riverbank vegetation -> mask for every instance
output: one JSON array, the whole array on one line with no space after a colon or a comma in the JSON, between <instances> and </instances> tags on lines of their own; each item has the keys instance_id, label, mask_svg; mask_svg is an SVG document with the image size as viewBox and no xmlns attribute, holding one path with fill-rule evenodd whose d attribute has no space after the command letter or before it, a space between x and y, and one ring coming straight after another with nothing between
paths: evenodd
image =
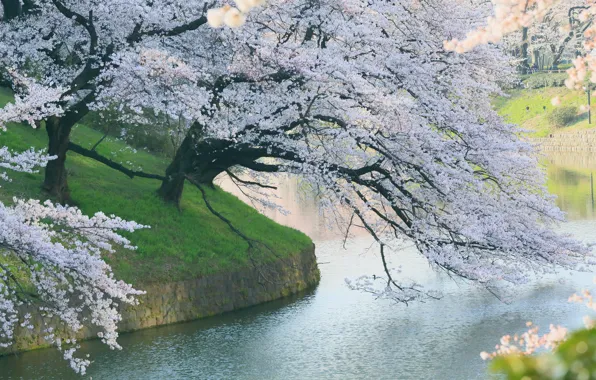
<instances>
[{"instance_id":1,"label":"riverbank vegetation","mask_svg":"<svg viewBox=\"0 0 596 380\"><path fill-rule=\"evenodd\" d=\"M573 67L567 71L566 87L577 91L586 90L589 97L591 87L596 83L596 56L594 52L596 45L596 26L594 20L596 5L592 2L580 0L576 2L553 2L545 0L515 0L506 2L498 2L493 17L488 18L487 24L469 32L463 41L455 40L446 43L445 47L463 53L489 41L495 43L506 40L511 36L522 34L520 49L522 73L529 68L529 60L528 49L530 41L553 46L558 40L566 43L574 39L578 40L573 52ZM482 352L481 356L485 359L496 359L492 366L496 371L506 374L508 379L593 379L596 367L596 325L593 316L587 315L583 319L585 327L569 335L566 328L550 324L549 331L542 335L538 335L538 328L528 321L529 330L521 335L503 336L493 353ZM568 298L570 302L583 303L590 309L596 310L593 293L587 289ZM528 39L528 31L530 27L551 32L546 34L546 41L539 38ZM552 104L558 106L569 103L559 97L553 97ZM553 37L553 28L548 25L555 26L554 30L567 35L564 39ZM523 121L518 112L509 112L509 117ZM553 351L534 356L541 348ZM539 135L544 133L544 128L535 128ZM558 118L550 117L551 123ZM529 105L524 109L529 113ZM594 200L592 193L592 208Z\"/></svg>"},{"instance_id":2,"label":"riverbank vegetation","mask_svg":"<svg viewBox=\"0 0 596 380\"><path fill-rule=\"evenodd\" d=\"M198 190L189 187L178 209L161 201L157 194L158 182L152 179L130 178L94 160L72 153L68 160L68 168L71 181L72 200L86 215L101 211L107 214L115 214L125 219L132 219L151 228L123 234L138 248L134 251L120 250L105 257L117 277L131 283L139 285L150 282L168 282L193 278L203 275L223 271L231 271L251 265L247 254L248 244L222 221L208 210ZM216 187L205 187L206 196L213 208L228 219L247 236L263 243L250 252L256 264L294 254L309 248L312 244L311 240L304 234L291 228L277 224L234 196ZM132 148L114 137L110 137L103 140L96 148L97 152L110 157L115 161L152 173L163 173L169 159ZM12 197L55 200L41 189L40 182L43 173L12 173L11 182L3 183L0 189L0 201L11 204ZM19 151L32 147L43 149L47 143L47 136L44 130L22 125L11 125L6 132L0 134L0 145ZM73 141L89 148L102 138L102 134L79 123L73 130ZM0 106L13 99L10 92L4 89L0 91Z\"/></svg>"},{"instance_id":3,"label":"riverbank vegetation","mask_svg":"<svg viewBox=\"0 0 596 380\"><path fill-rule=\"evenodd\" d=\"M587 107L587 93L582 90L571 90L563 86L556 86L552 87L528 88L515 89L508 91L508 96L496 98L494 104L500 115L504 117L506 121L519 125L529 137L545 137L553 133L562 133L593 128L596 124L596 117L589 125ZM561 108L567 113L572 112L575 117L565 118L565 122L561 123L557 114L562 113ZM560 104L555 106L552 99L558 99ZM529 78L539 74L532 74Z\"/></svg>"}]
</instances>

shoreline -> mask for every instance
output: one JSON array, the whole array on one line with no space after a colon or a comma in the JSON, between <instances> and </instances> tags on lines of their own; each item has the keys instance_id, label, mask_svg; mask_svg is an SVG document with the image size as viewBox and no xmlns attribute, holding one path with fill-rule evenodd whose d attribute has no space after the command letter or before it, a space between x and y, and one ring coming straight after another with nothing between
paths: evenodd
<instances>
[{"instance_id":1,"label":"shoreline","mask_svg":"<svg viewBox=\"0 0 596 380\"><path fill-rule=\"evenodd\" d=\"M320 282L320 274L315 257L315 244L311 248L293 255L262 264L256 267L250 266L236 271L213 274L194 279L161 284L157 283L138 286L148 293L138 297L139 305L125 305L121 307L122 319L119 324L119 333L131 332L139 330L200 319L261 304L289 296L314 287ZM54 319L44 325L42 317L34 312L34 307L26 307L23 314L29 311L32 315L31 320L34 326L32 330L16 325L14 336L14 344L6 348L0 348L0 357L52 346L43 336L43 329L47 326L53 326L57 335L64 339L72 335ZM77 340L97 339L98 329L85 327L74 335Z\"/></svg>"},{"instance_id":2,"label":"shoreline","mask_svg":"<svg viewBox=\"0 0 596 380\"><path fill-rule=\"evenodd\" d=\"M590 130L573 131L549 134L549 137L539 138L531 138L530 141L536 144L539 151L548 152L584 152L589 153L596 152L596 129L588 129Z\"/></svg>"}]
</instances>

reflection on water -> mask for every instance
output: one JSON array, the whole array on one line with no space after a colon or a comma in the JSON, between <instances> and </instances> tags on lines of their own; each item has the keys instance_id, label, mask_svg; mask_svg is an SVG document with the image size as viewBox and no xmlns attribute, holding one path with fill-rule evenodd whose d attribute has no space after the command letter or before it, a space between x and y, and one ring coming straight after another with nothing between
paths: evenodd
<instances>
[{"instance_id":1,"label":"reflection on water","mask_svg":"<svg viewBox=\"0 0 596 380\"><path fill-rule=\"evenodd\" d=\"M577 152L548 152L544 160L546 166L548 181L548 187L549 191L557 196L557 204L562 210L566 211L570 220L583 219L596 219L594 185L596 173L596 155L587 153Z\"/></svg>"},{"instance_id":2,"label":"reflection on water","mask_svg":"<svg viewBox=\"0 0 596 380\"><path fill-rule=\"evenodd\" d=\"M349 211L341 207L332 207L326 208L320 207L320 203L311 187L301 181L299 177L291 175L285 175L279 178L271 177L268 185L276 186L277 190L262 189L258 190L264 194L268 194L283 210L261 207L248 197L256 195L243 188L238 187L225 173L216 179L216 183L227 191L235 195L245 202L257 208L264 214L281 224L300 230L316 241L324 241L344 238L343 232L351 216ZM364 236L368 233L362 228L352 227L350 231L350 236Z\"/></svg>"},{"instance_id":3,"label":"reflection on water","mask_svg":"<svg viewBox=\"0 0 596 380\"><path fill-rule=\"evenodd\" d=\"M395 253L393 265L403 264L403 274L445 294L442 300L403 306L349 290L344 284L344 278L367 274L379 274L382 270L378 251L369 237L357 237L344 250L340 241L322 228L325 224L318 212L314 198L299 205L294 200L297 183L279 184L286 207L295 213L289 216L272 215L279 221L301 229L315 237L322 276L322 282L314 292L205 320L125 334L119 339L125 351L113 352L97 342L86 342L83 349L95 358L89 374L95 379L432 379L483 379L487 377L485 365L478 352L491 349L503 334L522 331L529 319L544 327L553 322L573 327L581 326L582 306L566 303L567 297L576 290L591 283L592 274L566 274L517 289L513 303L504 304L482 290L462 282L457 283L430 270L427 264L410 248ZM549 187L559 195L559 203L573 218L561 228L583 239L591 239L596 224L590 197L590 169L596 171L596 159L549 157ZM55 350L42 350L0 359L0 378L51 379L76 378Z\"/></svg>"},{"instance_id":4,"label":"reflection on water","mask_svg":"<svg viewBox=\"0 0 596 380\"><path fill-rule=\"evenodd\" d=\"M428 286L444 290L445 296L442 300L406 306L373 299L370 295L351 291L344 286L343 279L365 273L379 273L382 269L375 250L368 250L372 243L367 237L353 240L344 252L339 242L330 241L317 245L319 258L323 275L321 284L313 293L205 320L137 332L123 335L120 341L125 351L113 352L96 342L87 342L84 349L96 358L89 375L96 379L360 379L481 379L485 377L485 364L477 353L493 346L504 332L519 331L528 319L544 325L557 320L577 327L581 322L580 306L563 302L576 286L568 279L564 282L550 281L520 289L514 303L504 304L480 289L452 281L429 270L428 265L409 249L399 252L399 262L404 263L406 274ZM18 358L0 358L1 378L74 378L55 350L22 353ZM590 275L580 276L582 283L590 283Z\"/></svg>"},{"instance_id":5,"label":"reflection on water","mask_svg":"<svg viewBox=\"0 0 596 380\"><path fill-rule=\"evenodd\" d=\"M319 211L318 203L316 197L304 189L300 184L299 178L290 176L285 176L281 179L271 178L268 185L275 186L278 190L262 189L258 191L270 195L275 202L289 213L282 212L282 210L259 207L259 204L251 201L246 195L256 196L248 190L238 187L234 183L227 175L223 174L216 179L216 183L224 189L257 208L264 214L280 223L300 230L310 236L316 236L320 233L327 238L334 238L333 232L329 233L324 233L327 229L325 220Z\"/></svg>"}]
</instances>

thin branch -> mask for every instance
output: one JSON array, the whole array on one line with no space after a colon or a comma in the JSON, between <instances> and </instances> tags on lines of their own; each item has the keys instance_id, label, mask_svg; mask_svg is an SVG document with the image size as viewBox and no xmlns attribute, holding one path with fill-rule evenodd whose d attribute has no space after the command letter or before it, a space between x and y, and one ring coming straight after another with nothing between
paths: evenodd
<instances>
[{"instance_id":1,"label":"thin branch","mask_svg":"<svg viewBox=\"0 0 596 380\"><path fill-rule=\"evenodd\" d=\"M91 151L95 151L98 145L102 143L107 136L108 136L110 128L109 129L109 125L106 131L102 137L95 143L91 149Z\"/></svg>"},{"instance_id":2,"label":"thin branch","mask_svg":"<svg viewBox=\"0 0 596 380\"><path fill-rule=\"evenodd\" d=\"M277 190L277 187L268 185L265 185L258 182L243 180L238 177L228 170L224 171L233 179L243 184L248 185L252 185L257 186L262 188L266 188L270 189Z\"/></svg>"},{"instance_id":3,"label":"thin branch","mask_svg":"<svg viewBox=\"0 0 596 380\"><path fill-rule=\"evenodd\" d=\"M214 209L210 202L208 200L204 189L199 182L187 174L185 178L191 183L197 187L201 194L204 202L209 211L225 223L232 231L243 239L247 243L249 247L247 251L249 260L250 260L253 266L266 281L272 283L276 282L268 278L262 271L260 267L255 260L251 252L255 247L256 244L262 245L272 254L278 259L286 261L281 257L273 250L273 249L263 242L250 238L237 228L233 224L230 220ZM294 264L290 262L286 262L287 265L295 268Z\"/></svg>"},{"instance_id":4,"label":"thin branch","mask_svg":"<svg viewBox=\"0 0 596 380\"><path fill-rule=\"evenodd\" d=\"M350 229L353 224L353 220L355 215L355 213L353 212L350 218L350 220L347 228L346 231L343 242L343 249L346 249L346 244L349 234Z\"/></svg>"}]
</instances>

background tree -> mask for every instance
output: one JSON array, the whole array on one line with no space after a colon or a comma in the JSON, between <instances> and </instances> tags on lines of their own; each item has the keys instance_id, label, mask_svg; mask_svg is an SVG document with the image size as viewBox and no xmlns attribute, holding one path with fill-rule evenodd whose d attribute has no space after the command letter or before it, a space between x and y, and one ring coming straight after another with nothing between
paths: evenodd
<instances>
[{"instance_id":1,"label":"background tree","mask_svg":"<svg viewBox=\"0 0 596 380\"><path fill-rule=\"evenodd\" d=\"M497 0L494 7L494 16L490 17L485 25L473 29L466 34L465 38L446 41L444 45L447 50L463 53L471 50L483 44L500 42L503 37L529 26L541 22L548 13L560 4L569 4L555 0L516 0L512 1L504 0ZM577 18L588 27L583 30L583 49L585 53L574 60L574 66L567 71L569 75L566 85L571 89L581 89L586 79L596 83L596 57L592 53L596 45L596 26L593 21L596 10L596 5L589 1L585 8L581 10Z\"/></svg>"},{"instance_id":2,"label":"background tree","mask_svg":"<svg viewBox=\"0 0 596 380\"><path fill-rule=\"evenodd\" d=\"M1 0L0 3L1 12L5 21L13 19L20 16L32 12L37 8L33 0Z\"/></svg>"},{"instance_id":3,"label":"background tree","mask_svg":"<svg viewBox=\"0 0 596 380\"><path fill-rule=\"evenodd\" d=\"M503 46L520 60L518 71L522 74L527 74L533 65L538 69L549 68L557 68L563 59L572 59L581 54L582 50L583 33L591 24L591 20L580 20L579 16L588 6L586 0L577 0L573 1L561 1L548 10L541 22L532 24L503 37Z\"/></svg>"},{"instance_id":4,"label":"background tree","mask_svg":"<svg viewBox=\"0 0 596 380\"><path fill-rule=\"evenodd\" d=\"M580 17L583 11L589 8L588 2L584 0L578 0L580 1L560 2L556 5L548 12L543 21L535 25L537 32L537 41L543 45L549 50L553 57L551 65L556 68L566 53L572 59L579 55L585 54L583 47L583 36L586 30L592 25L592 19L585 19Z\"/></svg>"}]
</instances>

